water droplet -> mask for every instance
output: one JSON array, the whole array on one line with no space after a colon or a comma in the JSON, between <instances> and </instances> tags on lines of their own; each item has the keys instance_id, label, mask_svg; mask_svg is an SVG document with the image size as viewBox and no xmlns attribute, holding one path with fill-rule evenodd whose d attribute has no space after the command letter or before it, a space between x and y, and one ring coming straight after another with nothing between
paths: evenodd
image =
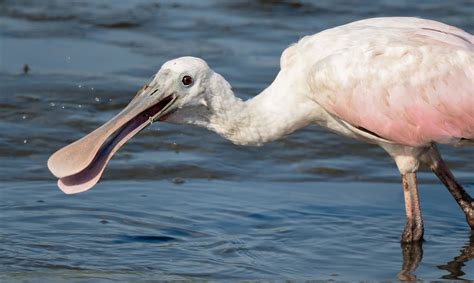
<instances>
[{"instance_id":1,"label":"water droplet","mask_svg":"<svg viewBox=\"0 0 474 283\"><path fill-rule=\"evenodd\" d=\"M94 87L91 87L90 90L93 91L94 91Z\"/></svg>"},{"instance_id":2,"label":"water droplet","mask_svg":"<svg viewBox=\"0 0 474 283\"><path fill-rule=\"evenodd\" d=\"M80 84L79 83L78 88L82 88L82 85Z\"/></svg>"},{"instance_id":3,"label":"water droplet","mask_svg":"<svg viewBox=\"0 0 474 283\"><path fill-rule=\"evenodd\" d=\"M28 117L25 115L23 115L22 118L24 120Z\"/></svg>"},{"instance_id":4,"label":"water droplet","mask_svg":"<svg viewBox=\"0 0 474 283\"><path fill-rule=\"evenodd\" d=\"M65 106L63 105L60 107L63 109L65 109Z\"/></svg>"},{"instance_id":5,"label":"water droplet","mask_svg":"<svg viewBox=\"0 0 474 283\"><path fill-rule=\"evenodd\" d=\"M82 105L80 104L79 103L78 108L82 108Z\"/></svg>"},{"instance_id":6,"label":"water droplet","mask_svg":"<svg viewBox=\"0 0 474 283\"><path fill-rule=\"evenodd\" d=\"M28 74L28 73L30 69L28 65L29 64L25 64L23 67L23 72L24 74Z\"/></svg>"},{"instance_id":7,"label":"water droplet","mask_svg":"<svg viewBox=\"0 0 474 283\"><path fill-rule=\"evenodd\" d=\"M25 138L25 140L23 140L23 143L26 144L28 142Z\"/></svg>"},{"instance_id":8,"label":"water droplet","mask_svg":"<svg viewBox=\"0 0 474 283\"><path fill-rule=\"evenodd\" d=\"M99 97L95 97L95 101L98 102L100 102L100 98Z\"/></svg>"},{"instance_id":9,"label":"water droplet","mask_svg":"<svg viewBox=\"0 0 474 283\"><path fill-rule=\"evenodd\" d=\"M179 153L179 145L175 142L174 141L171 145L171 147L174 151L175 153Z\"/></svg>"},{"instance_id":10,"label":"water droplet","mask_svg":"<svg viewBox=\"0 0 474 283\"><path fill-rule=\"evenodd\" d=\"M51 102L50 105L51 107L55 107L55 103L53 102Z\"/></svg>"}]
</instances>

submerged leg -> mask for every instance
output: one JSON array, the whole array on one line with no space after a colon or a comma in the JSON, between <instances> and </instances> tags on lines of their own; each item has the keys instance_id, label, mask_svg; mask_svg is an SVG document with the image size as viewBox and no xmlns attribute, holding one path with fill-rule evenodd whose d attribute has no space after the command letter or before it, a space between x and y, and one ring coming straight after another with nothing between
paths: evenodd
<instances>
[{"instance_id":1,"label":"submerged leg","mask_svg":"<svg viewBox=\"0 0 474 283\"><path fill-rule=\"evenodd\" d=\"M408 173L402 174L402 180L404 196L405 200L406 216L406 222L402 236L401 241L405 243L409 243L418 241L422 240L424 231L423 220L421 213L419 202L416 179L416 173Z\"/></svg>"},{"instance_id":2,"label":"submerged leg","mask_svg":"<svg viewBox=\"0 0 474 283\"><path fill-rule=\"evenodd\" d=\"M424 155L422 160L428 164L431 169L444 184L448 190L454 198L465 214L468 225L474 230L474 200L464 189L456 180L452 173L444 161L441 157L436 147L434 146Z\"/></svg>"}]
</instances>

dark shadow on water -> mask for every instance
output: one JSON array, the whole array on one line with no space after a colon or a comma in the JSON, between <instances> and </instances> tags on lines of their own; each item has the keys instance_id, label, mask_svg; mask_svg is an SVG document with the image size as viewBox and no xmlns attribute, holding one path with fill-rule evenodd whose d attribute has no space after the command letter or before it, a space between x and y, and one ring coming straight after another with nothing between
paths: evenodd
<instances>
[{"instance_id":1,"label":"dark shadow on water","mask_svg":"<svg viewBox=\"0 0 474 283\"><path fill-rule=\"evenodd\" d=\"M401 269L397 276L399 280L404 281L414 281L417 279L415 274L414 274L419 264L423 257L423 246L422 248L423 243L422 241L414 243L402 243L401 246L402 252L402 256L403 260Z\"/></svg>"},{"instance_id":2,"label":"dark shadow on water","mask_svg":"<svg viewBox=\"0 0 474 283\"><path fill-rule=\"evenodd\" d=\"M441 279L449 279L464 280L460 277L466 274L462 270L466 263L474 258L474 233L472 231L468 242L460 251L459 255L453 258L454 259L445 264L437 266L439 269L448 271L449 274L442 276Z\"/></svg>"}]
</instances>

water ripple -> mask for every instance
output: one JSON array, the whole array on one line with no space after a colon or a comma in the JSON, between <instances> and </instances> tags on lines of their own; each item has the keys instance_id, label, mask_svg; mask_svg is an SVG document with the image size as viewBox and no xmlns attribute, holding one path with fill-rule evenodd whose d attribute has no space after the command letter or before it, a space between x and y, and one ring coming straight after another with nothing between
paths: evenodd
<instances>
[{"instance_id":1,"label":"water ripple","mask_svg":"<svg viewBox=\"0 0 474 283\"><path fill-rule=\"evenodd\" d=\"M380 148L339 137L313 125L262 148L241 148L201 129L156 123L125 146L113 159L97 187L85 194L66 196L60 192L46 167L47 158L57 149L91 131L120 111L163 62L177 56L190 55L204 57L213 68L227 78L238 96L247 99L258 93L272 81L278 71L281 51L302 36L333 26L370 16L413 15L440 20L474 33L473 1L457 0L448 2L432 1L328 1L285 0L191 1L98 1L86 0L62 1L2 0L0 7L0 37L2 58L0 66L0 238L0 281L133 281L190 279L227 280L261 279L265 280L304 279L348 281L361 280L399 280L474 279L474 241L455 203L430 172L419 173L421 199L426 228L426 241L420 246L400 246L399 238L404 222L403 194L393 161ZM460 181L473 193L473 148L441 148Z\"/></svg>"}]
</instances>

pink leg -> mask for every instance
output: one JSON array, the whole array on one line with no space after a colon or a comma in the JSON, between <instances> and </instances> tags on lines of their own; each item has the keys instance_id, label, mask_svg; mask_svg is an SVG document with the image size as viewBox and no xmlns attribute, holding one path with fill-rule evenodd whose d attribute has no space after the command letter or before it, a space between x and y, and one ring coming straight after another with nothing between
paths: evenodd
<instances>
[{"instance_id":1,"label":"pink leg","mask_svg":"<svg viewBox=\"0 0 474 283\"><path fill-rule=\"evenodd\" d=\"M444 161L441 157L438 151L434 145L427 154L422 159L429 165L431 169L437 176L445 185L465 214L468 225L474 230L474 200L464 189L456 180L452 173Z\"/></svg>"},{"instance_id":2,"label":"pink leg","mask_svg":"<svg viewBox=\"0 0 474 283\"><path fill-rule=\"evenodd\" d=\"M416 179L416 173L407 173L402 175L402 180L404 196L405 200L406 216L406 222L403 233L401 239L402 243L409 243L418 241L422 240L424 231L423 220L420 209L419 202Z\"/></svg>"}]
</instances>

